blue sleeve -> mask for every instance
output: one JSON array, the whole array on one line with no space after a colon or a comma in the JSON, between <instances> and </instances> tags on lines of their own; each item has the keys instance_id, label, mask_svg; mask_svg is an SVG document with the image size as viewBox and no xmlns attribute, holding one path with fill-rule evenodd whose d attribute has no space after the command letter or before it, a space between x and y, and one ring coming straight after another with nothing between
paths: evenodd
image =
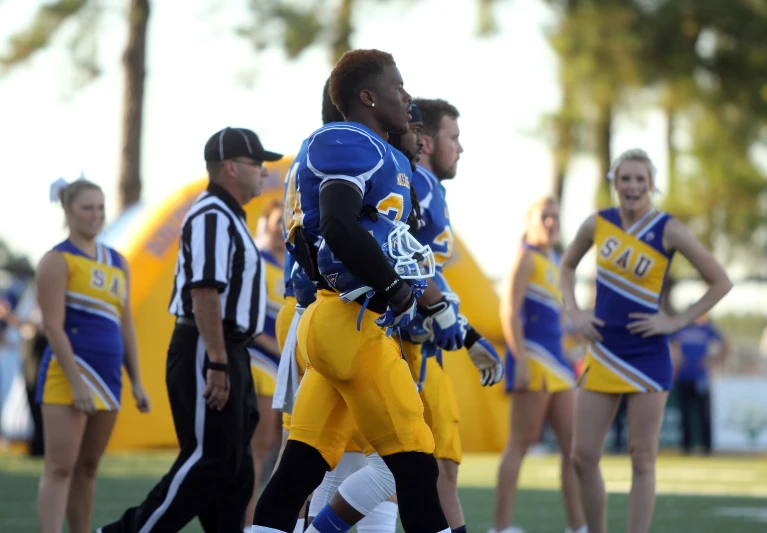
<instances>
[{"instance_id":1,"label":"blue sleeve","mask_svg":"<svg viewBox=\"0 0 767 533\"><path fill-rule=\"evenodd\" d=\"M419 172L417 171L413 173L412 180L412 187L414 190L418 199L422 217L427 226L434 222L431 212L433 195L431 183Z\"/></svg>"},{"instance_id":2,"label":"blue sleeve","mask_svg":"<svg viewBox=\"0 0 767 533\"><path fill-rule=\"evenodd\" d=\"M358 128L340 125L323 129L316 133L310 141L307 154L307 165L314 175L323 181L332 180L343 180L355 184L364 195L365 189L365 184L383 164L387 146L378 139Z\"/></svg>"}]
</instances>

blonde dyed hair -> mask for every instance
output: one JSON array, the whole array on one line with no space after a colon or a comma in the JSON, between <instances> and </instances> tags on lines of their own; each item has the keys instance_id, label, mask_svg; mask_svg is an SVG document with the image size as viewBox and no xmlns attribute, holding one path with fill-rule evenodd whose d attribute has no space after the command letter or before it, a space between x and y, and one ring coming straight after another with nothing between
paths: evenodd
<instances>
[{"instance_id":1,"label":"blonde dyed hair","mask_svg":"<svg viewBox=\"0 0 767 533\"><path fill-rule=\"evenodd\" d=\"M559 206L558 200L554 197L550 195L545 195L534 201L527 209L525 220L525 229L522 238L523 241L527 240L529 232L531 228L533 215L538 211L542 211L546 206L551 204Z\"/></svg>"},{"instance_id":2,"label":"blonde dyed hair","mask_svg":"<svg viewBox=\"0 0 767 533\"><path fill-rule=\"evenodd\" d=\"M649 175L651 188L651 192L658 189L655 189L657 173L658 170L645 150L637 148L633 148L625 151L618 156L614 161L608 174L608 177L615 188L615 182L619 168L624 162L633 161L644 163L647 167Z\"/></svg>"}]
</instances>

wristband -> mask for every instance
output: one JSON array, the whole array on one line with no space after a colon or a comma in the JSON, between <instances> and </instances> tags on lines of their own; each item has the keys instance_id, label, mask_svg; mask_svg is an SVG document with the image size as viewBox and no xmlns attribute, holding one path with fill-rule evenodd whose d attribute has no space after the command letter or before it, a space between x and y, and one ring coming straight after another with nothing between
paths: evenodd
<instances>
[{"instance_id":1,"label":"wristband","mask_svg":"<svg viewBox=\"0 0 767 533\"><path fill-rule=\"evenodd\" d=\"M226 372L228 368L228 367L227 363L213 362L209 362L208 365L208 369Z\"/></svg>"},{"instance_id":2,"label":"wristband","mask_svg":"<svg viewBox=\"0 0 767 533\"><path fill-rule=\"evenodd\" d=\"M477 333L470 325L465 335L464 346L469 350L481 337L478 332Z\"/></svg>"}]
</instances>

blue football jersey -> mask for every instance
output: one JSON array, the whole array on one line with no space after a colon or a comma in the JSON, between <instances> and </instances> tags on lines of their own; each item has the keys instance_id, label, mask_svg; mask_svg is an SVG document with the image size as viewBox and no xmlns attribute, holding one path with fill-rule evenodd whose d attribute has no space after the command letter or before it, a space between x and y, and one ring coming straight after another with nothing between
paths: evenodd
<instances>
[{"instance_id":1,"label":"blue football jersey","mask_svg":"<svg viewBox=\"0 0 767 533\"><path fill-rule=\"evenodd\" d=\"M442 273L444 266L452 256L454 246L454 242L446 200L446 192L444 187L433 173L421 165L417 165L416 171L413 175L412 186L418 199L423 220L419 222L419 227L413 235L421 244L430 246L434 256L437 273L432 280L446 298L454 304L457 313L459 301L458 296L452 291ZM418 332L426 315L419 310L418 319L412 322L412 325L402 332L404 339L413 342L417 342ZM441 365L441 350L429 343L430 348L428 352L432 355L438 355Z\"/></svg>"},{"instance_id":2,"label":"blue football jersey","mask_svg":"<svg viewBox=\"0 0 767 533\"><path fill-rule=\"evenodd\" d=\"M304 141L295 158L286 176L284 187L283 230L286 246L288 253L285 258L284 276L285 288L285 296L295 297L295 292L293 284L293 268L296 262L293 256L293 238L295 231L300 225L302 212L300 204L300 194L298 194L298 181L297 176L300 163L305 157L308 142Z\"/></svg>"},{"instance_id":3,"label":"blue football jersey","mask_svg":"<svg viewBox=\"0 0 767 533\"><path fill-rule=\"evenodd\" d=\"M298 162L297 173L297 209L293 215L293 223L304 228L310 241L319 246L321 241L319 195L322 183L333 180L344 180L356 186L363 194L362 205L371 205L391 220L406 220L411 210L410 192L411 170L409 162L403 154L389 145L386 141L364 125L352 122L336 122L324 126L316 131L305 141L306 153Z\"/></svg>"},{"instance_id":4,"label":"blue football jersey","mask_svg":"<svg viewBox=\"0 0 767 533\"><path fill-rule=\"evenodd\" d=\"M294 238L296 230L301 226L303 218L303 211L301 205L301 197L299 188L298 172L302 162L306 159L308 143L308 138L302 144L285 178L284 191L283 226L284 236L287 249L292 258L294 251ZM288 271L288 262L286 259L285 281L289 280L292 269Z\"/></svg>"},{"instance_id":5,"label":"blue football jersey","mask_svg":"<svg viewBox=\"0 0 767 533\"><path fill-rule=\"evenodd\" d=\"M440 273L445 265L451 258L454 246L454 241L446 199L446 192L444 187L431 171L422 166L418 165L413 176L412 184L419 202L423 219L418 229L413 236L422 244L430 246L433 252L437 269Z\"/></svg>"}]
</instances>

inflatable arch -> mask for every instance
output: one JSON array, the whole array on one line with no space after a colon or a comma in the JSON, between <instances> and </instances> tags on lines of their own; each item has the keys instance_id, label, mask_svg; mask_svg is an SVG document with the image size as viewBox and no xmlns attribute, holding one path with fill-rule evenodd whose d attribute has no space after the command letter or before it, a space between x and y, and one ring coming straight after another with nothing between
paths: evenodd
<instances>
[{"instance_id":1,"label":"inflatable arch","mask_svg":"<svg viewBox=\"0 0 767 533\"><path fill-rule=\"evenodd\" d=\"M126 375L124 379L122 406L109 447L113 450L142 449L157 447L177 447L177 442L165 385L166 350L175 321L167 311L173 280L181 223L191 204L207 185L207 179L202 179L184 187L155 208L138 208L124 213L105 231L105 240L125 255L131 269L131 284L130 297L136 328L141 374L152 403L151 414L140 414L135 407ZM465 351L446 354L444 364L454 383L460 411L463 449L467 452L497 452L503 448L508 430L508 399L501 384L491 388L480 387L478 375ZM461 296L463 312L474 326L495 344L501 354L503 347L502 335L498 316L498 299L491 282L483 273L460 240L456 237L454 258L444 272L451 286ZM290 162L287 158L273 167L268 183L268 190L245 207L252 232L261 210L269 201L282 198L282 179Z\"/></svg>"}]
</instances>

